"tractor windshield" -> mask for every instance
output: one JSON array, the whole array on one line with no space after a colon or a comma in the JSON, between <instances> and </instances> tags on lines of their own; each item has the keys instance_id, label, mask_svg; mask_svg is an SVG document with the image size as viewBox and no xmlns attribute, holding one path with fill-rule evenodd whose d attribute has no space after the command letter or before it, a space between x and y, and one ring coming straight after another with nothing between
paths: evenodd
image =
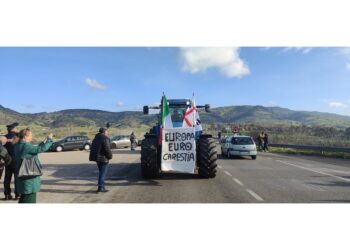
<instances>
[{"instance_id":1,"label":"tractor windshield","mask_svg":"<svg viewBox=\"0 0 350 250\"><path fill-rule=\"evenodd\" d=\"M173 127L182 127L185 113L186 113L187 107L170 107L169 109L171 116L173 124Z\"/></svg>"}]
</instances>

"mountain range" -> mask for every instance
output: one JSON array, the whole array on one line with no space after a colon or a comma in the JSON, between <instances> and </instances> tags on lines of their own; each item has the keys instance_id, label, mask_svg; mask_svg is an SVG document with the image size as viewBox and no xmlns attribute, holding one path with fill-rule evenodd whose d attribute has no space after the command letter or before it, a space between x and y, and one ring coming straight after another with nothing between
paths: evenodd
<instances>
[{"instance_id":1,"label":"mountain range","mask_svg":"<svg viewBox=\"0 0 350 250\"><path fill-rule=\"evenodd\" d=\"M157 122L157 115L145 115L141 112L132 111L116 112L111 112L99 110L81 109L71 109L54 112L46 112L30 114L26 113L20 113L4 107L0 105L0 124L5 125L14 122L18 122L23 125L34 125L53 128L62 127L73 126L77 127L82 126L104 126L106 122L110 122L112 126L122 128L146 126L151 126ZM345 116L329 113L305 111L294 111L289 109L278 107L250 106L245 105L241 106L230 106L213 108L211 113L207 113L201 112L201 119L204 124L220 123L225 124L241 123L246 123L270 125L275 125L279 124L292 125L328 126L340 128L345 128L350 127L350 116Z\"/></svg>"}]
</instances>

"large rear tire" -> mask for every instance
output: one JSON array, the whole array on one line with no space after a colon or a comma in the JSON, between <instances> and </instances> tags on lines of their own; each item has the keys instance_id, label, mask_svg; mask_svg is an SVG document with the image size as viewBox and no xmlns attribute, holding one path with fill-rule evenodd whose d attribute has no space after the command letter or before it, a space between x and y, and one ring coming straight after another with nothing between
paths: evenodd
<instances>
[{"instance_id":1,"label":"large rear tire","mask_svg":"<svg viewBox=\"0 0 350 250\"><path fill-rule=\"evenodd\" d=\"M216 141L212 138L205 137L201 137L199 140L198 145L198 172L201 177L206 178L215 178L216 174L217 162L217 158Z\"/></svg>"},{"instance_id":2,"label":"large rear tire","mask_svg":"<svg viewBox=\"0 0 350 250\"><path fill-rule=\"evenodd\" d=\"M155 178L159 176L160 172L159 166L158 163L158 156L157 137L155 136L153 137L147 137L142 141L141 150L141 173L142 177L146 179Z\"/></svg>"}]
</instances>

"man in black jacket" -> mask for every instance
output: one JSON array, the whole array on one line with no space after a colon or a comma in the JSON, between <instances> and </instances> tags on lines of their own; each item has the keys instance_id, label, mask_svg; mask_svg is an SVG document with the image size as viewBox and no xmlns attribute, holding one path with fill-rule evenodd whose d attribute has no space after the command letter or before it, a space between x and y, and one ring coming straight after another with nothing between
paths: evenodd
<instances>
[{"instance_id":1,"label":"man in black jacket","mask_svg":"<svg viewBox=\"0 0 350 250\"><path fill-rule=\"evenodd\" d=\"M7 149L2 145L5 145L7 141L6 137L2 136L0 136L0 179L1 181L2 174L5 167L6 166L10 165L12 160L11 156L8 154Z\"/></svg>"},{"instance_id":2,"label":"man in black jacket","mask_svg":"<svg viewBox=\"0 0 350 250\"><path fill-rule=\"evenodd\" d=\"M112 159L112 153L110 147L110 139L108 138L108 134L107 129L103 128L100 128L99 132L95 137L92 143L89 160L96 162L99 170L98 187L97 193L103 192L107 192L109 191L105 189L105 178L106 178L109 161L110 160Z\"/></svg>"},{"instance_id":3,"label":"man in black jacket","mask_svg":"<svg viewBox=\"0 0 350 250\"><path fill-rule=\"evenodd\" d=\"M13 198L11 194L11 186L12 176L14 176L15 190L15 199L19 199L19 195L16 188L15 174L16 164L14 158L15 160L14 146L13 141L15 137L18 137L18 132L17 126L20 124L16 123L12 123L14 124L7 125L8 134L6 135L7 141L8 142L4 145L12 159L11 165L5 166L4 192L5 198L5 200L10 200Z\"/></svg>"}]
</instances>

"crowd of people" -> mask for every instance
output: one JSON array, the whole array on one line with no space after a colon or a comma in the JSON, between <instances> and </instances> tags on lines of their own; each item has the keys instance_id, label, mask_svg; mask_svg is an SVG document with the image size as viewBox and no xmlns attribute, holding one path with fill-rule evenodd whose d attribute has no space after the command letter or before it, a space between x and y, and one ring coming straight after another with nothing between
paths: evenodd
<instances>
[{"instance_id":1,"label":"crowd of people","mask_svg":"<svg viewBox=\"0 0 350 250\"><path fill-rule=\"evenodd\" d=\"M40 190L41 186L41 164L38 157L40 153L48 151L53 144L52 133L48 135L46 139L37 146L32 144L33 136L32 131L28 128L19 131L17 128L20 124L14 123L7 126L8 133L4 136L0 136L0 181L5 171L4 182L4 200L18 200L19 203L36 203L37 194ZM107 128L100 128L92 143L89 157L90 161L96 162L99 172L97 193L105 193L109 191L105 187L105 179L107 174L109 163L113 156L110 146L110 141ZM131 150L135 150L137 145L136 141L136 137L133 132L130 136ZM34 173L36 172L28 169L40 169L40 174ZM11 189L11 183L14 179L14 190ZM14 195L12 195L12 190Z\"/></svg>"}]
</instances>

